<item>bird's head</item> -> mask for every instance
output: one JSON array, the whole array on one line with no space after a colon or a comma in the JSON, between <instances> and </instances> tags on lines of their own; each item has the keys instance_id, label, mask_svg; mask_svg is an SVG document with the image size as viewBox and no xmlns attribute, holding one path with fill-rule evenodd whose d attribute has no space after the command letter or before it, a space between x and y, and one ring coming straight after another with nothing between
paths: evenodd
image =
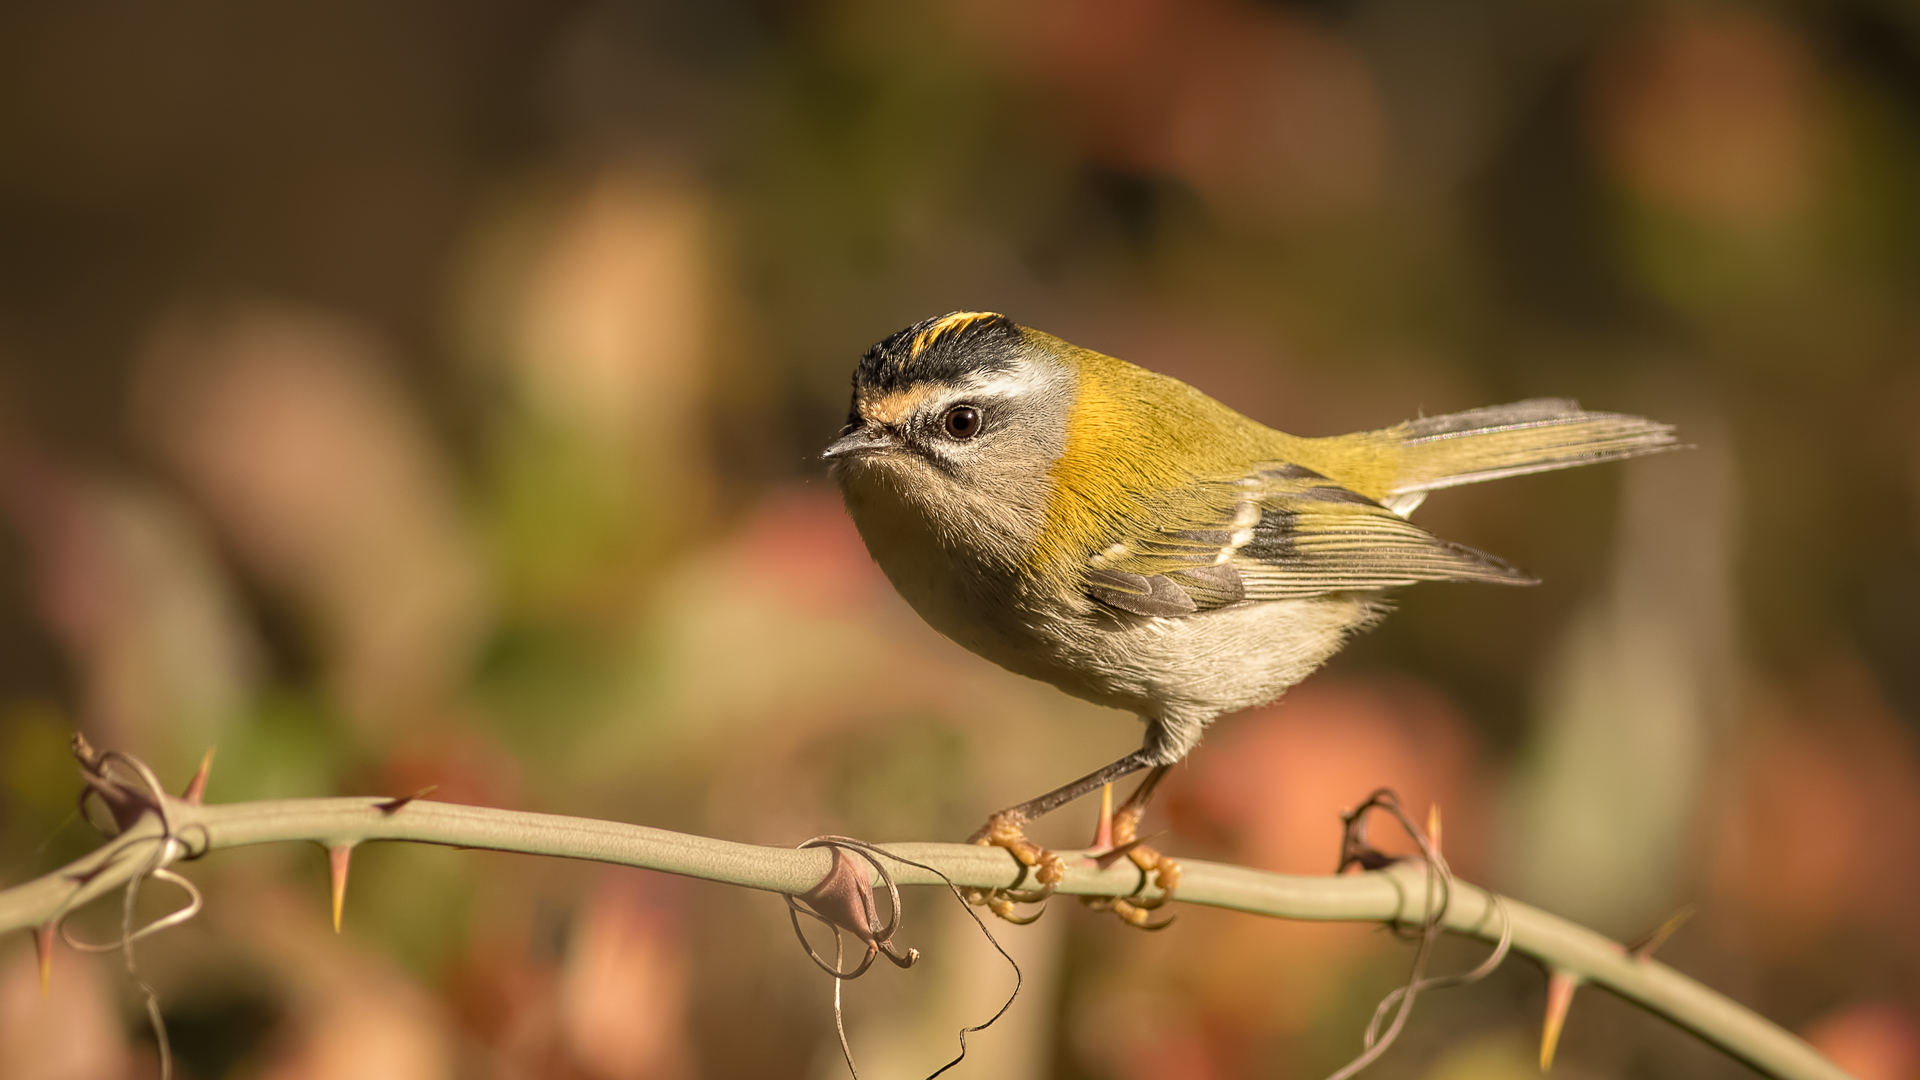
<instances>
[{"instance_id":1,"label":"bird's head","mask_svg":"<svg viewBox=\"0 0 1920 1080\"><path fill-rule=\"evenodd\" d=\"M938 534L990 526L1036 528L1051 487L1049 469L1064 451L1066 420L1074 397L1074 369L1056 340L1021 327L1002 315L982 312L959 312L921 322L893 334L866 351L854 372L852 400L845 429L823 454L851 501L884 494L931 519L926 523Z\"/></svg>"}]
</instances>

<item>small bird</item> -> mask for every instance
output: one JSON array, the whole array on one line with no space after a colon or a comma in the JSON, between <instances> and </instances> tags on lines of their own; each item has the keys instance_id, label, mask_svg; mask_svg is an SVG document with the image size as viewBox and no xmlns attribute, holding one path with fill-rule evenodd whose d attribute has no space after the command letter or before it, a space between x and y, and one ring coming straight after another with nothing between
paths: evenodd
<instances>
[{"instance_id":1,"label":"small bird","mask_svg":"<svg viewBox=\"0 0 1920 1080\"><path fill-rule=\"evenodd\" d=\"M1223 714L1273 701L1386 612L1385 590L1425 580L1532 584L1536 580L1492 555L1430 535L1407 519L1429 492L1444 487L1641 455L1673 446L1672 427L1629 415L1583 411L1573 400L1541 399L1410 421L1382 430L1324 438L1296 437L1265 427L1178 381L983 312L956 312L900 330L867 350L855 369L848 424L824 453L869 552L902 596L934 629L988 660L1092 702L1133 712L1146 723L1142 748L1101 770L993 816L973 840L1007 848L1041 885L1037 892L986 897L995 912L1011 918L1011 900L1044 896L1064 874L1064 862L1024 837L1025 822L1140 769L1153 770L1112 821L1112 839L1167 896L1178 886L1178 864L1133 840L1139 816L1161 775L1195 748L1208 724ZM1137 926L1154 903L1135 900L1114 907Z\"/></svg>"}]
</instances>

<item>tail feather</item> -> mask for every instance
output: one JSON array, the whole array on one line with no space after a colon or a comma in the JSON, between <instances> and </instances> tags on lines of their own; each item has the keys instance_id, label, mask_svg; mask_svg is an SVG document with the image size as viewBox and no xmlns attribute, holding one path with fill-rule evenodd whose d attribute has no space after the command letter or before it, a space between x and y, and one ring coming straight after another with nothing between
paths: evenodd
<instances>
[{"instance_id":1,"label":"tail feather","mask_svg":"<svg viewBox=\"0 0 1920 1080\"><path fill-rule=\"evenodd\" d=\"M1410 512L1425 492L1469 483L1633 457L1677 448L1672 426L1629 415L1583 411L1575 400L1536 399L1407 422L1385 433L1399 437L1401 453L1388 504L1402 513Z\"/></svg>"}]
</instances>

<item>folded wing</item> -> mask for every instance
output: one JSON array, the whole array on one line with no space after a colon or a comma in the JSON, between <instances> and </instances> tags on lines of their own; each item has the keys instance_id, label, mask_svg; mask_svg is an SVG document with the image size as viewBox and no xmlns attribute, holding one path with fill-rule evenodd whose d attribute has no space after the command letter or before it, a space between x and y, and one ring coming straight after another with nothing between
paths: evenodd
<instances>
[{"instance_id":1,"label":"folded wing","mask_svg":"<svg viewBox=\"0 0 1920 1080\"><path fill-rule=\"evenodd\" d=\"M1535 580L1487 553L1434 537L1384 505L1299 465L1272 462L1235 481L1198 484L1149 508L1153 528L1116 542L1090 559L1085 578L1087 594L1108 607L1140 615L1179 617L1234 603L1308 597L1330 593L1382 589L1424 581L1447 580L1529 584Z\"/></svg>"}]
</instances>

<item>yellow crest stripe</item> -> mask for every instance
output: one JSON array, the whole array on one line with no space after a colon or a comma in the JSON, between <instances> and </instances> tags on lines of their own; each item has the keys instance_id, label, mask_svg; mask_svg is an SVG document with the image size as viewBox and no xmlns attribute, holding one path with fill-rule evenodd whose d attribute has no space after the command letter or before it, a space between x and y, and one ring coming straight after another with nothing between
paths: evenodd
<instances>
[{"instance_id":1,"label":"yellow crest stripe","mask_svg":"<svg viewBox=\"0 0 1920 1080\"><path fill-rule=\"evenodd\" d=\"M998 317L996 312L956 312L938 319L914 337L909 356L917 356L926 348L945 335L959 331L975 323Z\"/></svg>"}]
</instances>

